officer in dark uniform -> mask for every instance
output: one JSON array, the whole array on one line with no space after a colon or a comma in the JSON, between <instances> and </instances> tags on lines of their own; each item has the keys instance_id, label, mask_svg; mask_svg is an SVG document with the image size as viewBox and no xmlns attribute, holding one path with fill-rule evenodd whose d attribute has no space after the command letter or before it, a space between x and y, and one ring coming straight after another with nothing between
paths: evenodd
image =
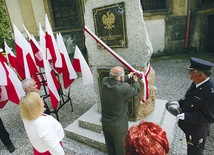
<instances>
[{"instance_id":1,"label":"officer in dark uniform","mask_svg":"<svg viewBox=\"0 0 214 155\"><path fill-rule=\"evenodd\" d=\"M193 82L190 87L187 91L183 99L181 99L178 101L174 101L170 103L166 106L167 110L171 105L176 106L181 109L181 113L177 115L178 120L179 118L178 125L182 129L186 136L187 144L187 155L202 155L205 144L206 138L209 134L211 125L214 121L214 80L210 78L211 74L211 68L214 64L208 61L192 57L190 60L191 65L188 69L190 78Z\"/></svg>"}]
</instances>

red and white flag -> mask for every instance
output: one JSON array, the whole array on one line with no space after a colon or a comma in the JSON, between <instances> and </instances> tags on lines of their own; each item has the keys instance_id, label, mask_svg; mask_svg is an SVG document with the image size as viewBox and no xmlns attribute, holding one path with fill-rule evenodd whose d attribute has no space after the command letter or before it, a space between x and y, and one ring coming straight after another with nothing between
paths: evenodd
<instances>
[{"instance_id":1,"label":"red and white flag","mask_svg":"<svg viewBox=\"0 0 214 155\"><path fill-rule=\"evenodd\" d=\"M21 81L18 78L15 73L11 68L7 66L7 68L9 72L8 83L6 87L8 95L8 99L13 102L17 104L19 104L19 101L21 97L25 95L25 93L22 87Z\"/></svg>"},{"instance_id":2,"label":"red and white flag","mask_svg":"<svg viewBox=\"0 0 214 155\"><path fill-rule=\"evenodd\" d=\"M0 61L3 62L7 62L7 60L2 53L1 51L0 54Z\"/></svg>"},{"instance_id":3,"label":"red and white flag","mask_svg":"<svg viewBox=\"0 0 214 155\"><path fill-rule=\"evenodd\" d=\"M19 101L21 97L25 95L25 93L23 89L22 90L22 85L20 80L18 78L14 71L4 62L5 63L0 63L2 66L1 68L0 66L1 71L0 69L0 74L2 75L6 75L7 79L5 87L7 92L8 99L13 102L17 104L19 104Z\"/></svg>"},{"instance_id":4,"label":"red and white flag","mask_svg":"<svg viewBox=\"0 0 214 155\"><path fill-rule=\"evenodd\" d=\"M75 51L73 61L72 63L75 71L77 72L81 72L82 73L83 83L85 84L89 84L93 83L93 76L91 71L86 61L77 45L76 44Z\"/></svg>"},{"instance_id":5,"label":"red and white flag","mask_svg":"<svg viewBox=\"0 0 214 155\"><path fill-rule=\"evenodd\" d=\"M63 69L62 74L64 86L65 89L67 89L77 77L77 75L73 67L71 62L67 51L62 37L60 33L58 34L57 35L57 41L60 52L62 59L62 65Z\"/></svg>"},{"instance_id":6,"label":"red and white flag","mask_svg":"<svg viewBox=\"0 0 214 155\"><path fill-rule=\"evenodd\" d=\"M0 109L1 109L5 106L8 101L7 91L6 90L5 86L0 86Z\"/></svg>"},{"instance_id":7,"label":"red and white flag","mask_svg":"<svg viewBox=\"0 0 214 155\"><path fill-rule=\"evenodd\" d=\"M7 74L3 66L4 62L2 60L0 63L0 72L1 76L0 85L0 109L2 109L6 104L8 100L7 92L5 86L6 84L7 86L7 77L8 71Z\"/></svg>"},{"instance_id":8,"label":"red and white flag","mask_svg":"<svg viewBox=\"0 0 214 155\"><path fill-rule=\"evenodd\" d=\"M5 70L4 62L2 61L0 61L0 76L1 74L0 86L8 85L7 84L7 77L9 73L7 73L9 72Z\"/></svg>"},{"instance_id":9,"label":"red and white flag","mask_svg":"<svg viewBox=\"0 0 214 155\"><path fill-rule=\"evenodd\" d=\"M13 26L14 30L15 40L17 56L17 60L22 59L23 62L20 63L23 63L25 70L25 78L29 78L30 77L34 79L37 83L38 87L39 90L41 85L41 84L39 79L37 75L37 73L39 73L38 69L35 63L35 61L32 50L29 43L27 41L22 34L14 24ZM19 52L20 56L18 58L18 54Z\"/></svg>"},{"instance_id":10,"label":"red and white flag","mask_svg":"<svg viewBox=\"0 0 214 155\"><path fill-rule=\"evenodd\" d=\"M28 36L31 48L33 53L33 57L35 61L35 64L40 67L44 68L42 57L42 55L40 47L33 35L30 35L30 34L25 26L23 25L24 28Z\"/></svg>"},{"instance_id":11,"label":"red and white flag","mask_svg":"<svg viewBox=\"0 0 214 155\"><path fill-rule=\"evenodd\" d=\"M143 104L149 97L149 78L148 80L149 76L148 78L150 71L151 67L150 69L150 63L147 67L147 69L144 75L143 71L142 73L141 71L142 75L141 81L144 85L144 92L142 97L141 104Z\"/></svg>"},{"instance_id":12,"label":"red and white flag","mask_svg":"<svg viewBox=\"0 0 214 155\"><path fill-rule=\"evenodd\" d=\"M52 58L52 61L54 69L60 74L61 73L63 69L62 68L62 59L56 42L55 38L53 34L53 32L48 19L47 14L46 15L46 33L45 37L46 41L46 46L47 50L50 54Z\"/></svg>"},{"instance_id":13,"label":"red and white flag","mask_svg":"<svg viewBox=\"0 0 214 155\"><path fill-rule=\"evenodd\" d=\"M7 44L8 43L4 42L5 48L7 59L8 62L11 67L15 70L17 75L20 79L24 79L25 75L25 73L24 69L18 62L16 55L15 55Z\"/></svg>"},{"instance_id":14,"label":"red and white flag","mask_svg":"<svg viewBox=\"0 0 214 155\"><path fill-rule=\"evenodd\" d=\"M21 78L23 79L28 78L30 77L30 73L28 65L26 65L27 63L26 57L27 49L26 44L28 44L24 41L26 41L24 37L15 25L13 23L13 27L15 39L15 46L16 52L17 62L23 69L24 67L25 76Z\"/></svg>"},{"instance_id":15,"label":"red and white flag","mask_svg":"<svg viewBox=\"0 0 214 155\"><path fill-rule=\"evenodd\" d=\"M45 71L45 73L47 81L48 89L49 93L52 106L54 110L56 110L59 102L60 100L60 99L58 91L60 87L60 84L57 79L50 67L50 66L49 62L45 59L45 53L43 53L43 60Z\"/></svg>"},{"instance_id":16,"label":"red and white flag","mask_svg":"<svg viewBox=\"0 0 214 155\"><path fill-rule=\"evenodd\" d=\"M39 24L39 29L40 43L41 52L44 53L42 52L46 52L45 57L47 60L51 60L52 58L50 54L49 50L46 50L46 43L45 34L40 23Z\"/></svg>"},{"instance_id":17,"label":"red and white flag","mask_svg":"<svg viewBox=\"0 0 214 155\"><path fill-rule=\"evenodd\" d=\"M85 26L84 29L88 34L92 37L102 46L112 55L119 61L128 69L132 72L138 73L137 74L140 78L141 76L141 81L144 85L144 93L142 97L142 99L140 103L142 104L149 98L148 81L148 75L150 71L150 65L147 66L147 70L145 74L144 73L134 69L131 65L127 62L119 55L115 52L108 46L99 38L90 30Z\"/></svg>"}]
</instances>

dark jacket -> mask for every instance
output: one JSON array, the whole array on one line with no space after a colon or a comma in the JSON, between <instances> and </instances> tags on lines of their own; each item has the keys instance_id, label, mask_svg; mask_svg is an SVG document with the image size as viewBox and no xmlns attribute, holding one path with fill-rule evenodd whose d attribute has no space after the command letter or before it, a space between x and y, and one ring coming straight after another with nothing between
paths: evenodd
<instances>
[{"instance_id":1,"label":"dark jacket","mask_svg":"<svg viewBox=\"0 0 214 155\"><path fill-rule=\"evenodd\" d=\"M129 99L137 95L138 94L140 89L140 85L138 81L133 83L133 85L130 85L130 84L126 82L121 82L108 77L104 77L102 80L101 104L102 110L102 122L103 130L113 133L120 133L124 132L128 130L128 103ZM128 79L128 76L125 76L125 81Z\"/></svg>"},{"instance_id":2,"label":"dark jacket","mask_svg":"<svg viewBox=\"0 0 214 155\"><path fill-rule=\"evenodd\" d=\"M193 83L183 99L179 100L179 103L182 110L185 114L185 119L183 120L179 120L178 124L180 128L185 132L183 133L189 134L193 136L197 136L203 138L207 137L209 134L210 129L211 125L214 121L214 81L210 78L208 81L191 91L190 92L191 88L195 86L195 84Z\"/></svg>"}]
</instances>

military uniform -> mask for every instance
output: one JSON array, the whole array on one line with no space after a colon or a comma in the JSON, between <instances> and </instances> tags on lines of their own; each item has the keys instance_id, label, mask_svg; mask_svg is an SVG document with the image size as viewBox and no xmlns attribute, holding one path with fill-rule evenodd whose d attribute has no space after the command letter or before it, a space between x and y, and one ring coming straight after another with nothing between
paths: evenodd
<instances>
[{"instance_id":1,"label":"military uniform","mask_svg":"<svg viewBox=\"0 0 214 155\"><path fill-rule=\"evenodd\" d=\"M184 114L184 120L180 119L179 118L178 124L179 126L183 131L186 135L186 138L188 146L187 151L188 149L188 155L199 155L203 154L203 149L205 145L206 138L209 134L211 126L212 125L210 124L214 122L214 80L210 78L208 78L200 83L198 87L197 86L194 82L192 84L186 93L183 99L182 99L178 101L181 109ZM214 67L214 64L208 62L200 59L195 58L191 58L190 63L191 61L191 65L189 69L210 70L213 65Z\"/></svg>"}]
</instances>

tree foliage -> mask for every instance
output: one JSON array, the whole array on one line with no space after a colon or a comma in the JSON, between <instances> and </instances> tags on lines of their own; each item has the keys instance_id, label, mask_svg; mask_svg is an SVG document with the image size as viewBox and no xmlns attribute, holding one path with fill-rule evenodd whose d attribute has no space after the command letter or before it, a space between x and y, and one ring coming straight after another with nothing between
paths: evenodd
<instances>
[{"instance_id":1,"label":"tree foliage","mask_svg":"<svg viewBox=\"0 0 214 155\"><path fill-rule=\"evenodd\" d=\"M4 48L4 39L11 48L12 42L12 36L11 38L12 30L10 24L9 18L7 12L5 4L3 0L0 0L0 48Z\"/></svg>"}]
</instances>

